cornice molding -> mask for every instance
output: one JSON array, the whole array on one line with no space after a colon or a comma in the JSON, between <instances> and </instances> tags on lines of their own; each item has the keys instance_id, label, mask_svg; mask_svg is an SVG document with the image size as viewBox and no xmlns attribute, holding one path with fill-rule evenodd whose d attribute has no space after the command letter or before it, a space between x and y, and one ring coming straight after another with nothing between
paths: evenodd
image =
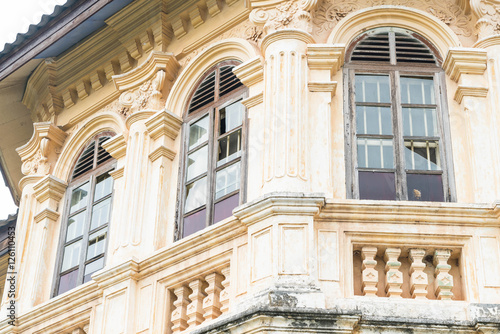
<instances>
[{"instance_id":1,"label":"cornice molding","mask_svg":"<svg viewBox=\"0 0 500 334\"><path fill-rule=\"evenodd\" d=\"M67 186L66 182L63 181L51 175L47 175L34 185L34 193L37 200L41 203L49 199L57 201L60 201L64 194L66 190Z\"/></svg>"},{"instance_id":2,"label":"cornice molding","mask_svg":"<svg viewBox=\"0 0 500 334\"><path fill-rule=\"evenodd\" d=\"M233 73L238 77L245 86L249 87L263 81L263 66L262 61L260 56L258 56L249 60L244 63L239 65L233 69Z\"/></svg>"},{"instance_id":3,"label":"cornice molding","mask_svg":"<svg viewBox=\"0 0 500 334\"><path fill-rule=\"evenodd\" d=\"M261 47L264 54L268 46L278 41L283 40L288 40L292 39L301 41L307 44L312 44L315 42L313 36L306 32L301 30L295 29L281 29L283 30L278 30L271 33L265 37L262 41Z\"/></svg>"},{"instance_id":4,"label":"cornice molding","mask_svg":"<svg viewBox=\"0 0 500 334\"><path fill-rule=\"evenodd\" d=\"M325 197L321 194L286 193L271 193L239 207L233 210L233 215L237 217L244 225L249 226L269 217L279 215L312 216L317 215L325 203Z\"/></svg>"},{"instance_id":5,"label":"cornice molding","mask_svg":"<svg viewBox=\"0 0 500 334\"><path fill-rule=\"evenodd\" d=\"M144 63L128 72L118 75L113 75L112 78L118 91L124 91L138 86L144 82L152 78L157 72L161 70L165 71L166 79L172 82L176 76L180 66L173 53L166 53L158 51L152 51Z\"/></svg>"},{"instance_id":6,"label":"cornice molding","mask_svg":"<svg viewBox=\"0 0 500 334\"><path fill-rule=\"evenodd\" d=\"M443 64L443 68L453 81L458 82L463 74L467 74L482 75L486 69L487 65L487 51L483 49L471 48L450 48Z\"/></svg>"},{"instance_id":7,"label":"cornice molding","mask_svg":"<svg viewBox=\"0 0 500 334\"><path fill-rule=\"evenodd\" d=\"M311 44L307 46L307 57L308 65L311 70L330 70L330 75L334 76L344 63L345 49L345 44L336 44L332 45L328 44Z\"/></svg>"},{"instance_id":8,"label":"cornice molding","mask_svg":"<svg viewBox=\"0 0 500 334\"><path fill-rule=\"evenodd\" d=\"M129 130L131 126L138 121L144 120L147 119L156 113L157 113L157 111L151 110L141 110L130 115L126 120L126 126Z\"/></svg>"},{"instance_id":9,"label":"cornice molding","mask_svg":"<svg viewBox=\"0 0 500 334\"><path fill-rule=\"evenodd\" d=\"M263 92L259 92L261 93L256 94L245 99L241 101L242 104L248 109L249 109L263 103Z\"/></svg>"},{"instance_id":10,"label":"cornice molding","mask_svg":"<svg viewBox=\"0 0 500 334\"><path fill-rule=\"evenodd\" d=\"M118 160L125 156L126 154L127 143L123 134L118 134L113 137L104 143L103 142L102 146L114 159Z\"/></svg>"},{"instance_id":11,"label":"cornice molding","mask_svg":"<svg viewBox=\"0 0 500 334\"><path fill-rule=\"evenodd\" d=\"M473 48L485 49L489 47L498 46L500 46L500 34L496 35L489 36L478 41L473 45Z\"/></svg>"},{"instance_id":12,"label":"cornice molding","mask_svg":"<svg viewBox=\"0 0 500 334\"><path fill-rule=\"evenodd\" d=\"M34 217L34 219L35 223L39 223L41 221L45 219L48 219L52 221L57 221L60 215L59 213L49 208L45 208Z\"/></svg>"},{"instance_id":13,"label":"cornice molding","mask_svg":"<svg viewBox=\"0 0 500 334\"><path fill-rule=\"evenodd\" d=\"M335 81L329 81L325 82L310 82L308 83L308 87L311 92L328 92L331 94L332 98L335 94L337 86L337 82Z\"/></svg>"},{"instance_id":14,"label":"cornice molding","mask_svg":"<svg viewBox=\"0 0 500 334\"><path fill-rule=\"evenodd\" d=\"M462 85L458 85L454 98L454 100L461 104L464 97L466 96L484 98L486 97L488 92L488 88L484 87L466 86Z\"/></svg>"},{"instance_id":15,"label":"cornice molding","mask_svg":"<svg viewBox=\"0 0 500 334\"><path fill-rule=\"evenodd\" d=\"M118 180L120 178L124 176L124 167L121 167L117 169L110 172L109 173L113 178L114 180Z\"/></svg>"},{"instance_id":16,"label":"cornice molding","mask_svg":"<svg viewBox=\"0 0 500 334\"><path fill-rule=\"evenodd\" d=\"M34 184L40 181L43 177L42 175L28 175L24 177L19 181L19 187L22 192L24 188L24 187L28 185L29 184Z\"/></svg>"},{"instance_id":17,"label":"cornice molding","mask_svg":"<svg viewBox=\"0 0 500 334\"><path fill-rule=\"evenodd\" d=\"M167 136L172 139L175 140L180 130L182 123L182 119L178 116L171 112L165 109L163 109L152 116L146 120L145 124L150 136L154 141L162 136Z\"/></svg>"},{"instance_id":18,"label":"cornice molding","mask_svg":"<svg viewBox=\"0 0 500 334\"><path fill-rule=\"evenodd\" d=\"M131 258L129 260L114 267L110 268L105 267L105 268L92 275L92 279L97 282L99 289L103 290L119 283L130 279L135 280L139 280L139 264L137 258Z\"/></svg>"},{"instance_id":19,"label":"cornice molding","mask_svg":"<svg viewBox=\"0 0 500 334\"><path fill-rule=\"evenodd\" d=\"M162 145L149 154L149 159L150 159L152 163L161 157L165 157L171 160L175 159L176 153L176 152L170 149L163 145Z\"/></svg>"}]
</instances>

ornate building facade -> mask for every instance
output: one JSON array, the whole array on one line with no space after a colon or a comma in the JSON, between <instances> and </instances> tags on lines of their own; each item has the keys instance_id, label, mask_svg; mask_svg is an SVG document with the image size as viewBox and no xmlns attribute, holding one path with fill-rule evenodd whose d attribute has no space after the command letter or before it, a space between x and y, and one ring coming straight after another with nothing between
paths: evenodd
<instances>
[{"instance_id":1,"label":"ornate building facade","mask_svg":"<svg viewBox=\"0 0 500 334\"><path fill-rule=\"evenodd\" d=\"M14 287L7 283L1 303L0 333L259 333L500 333L500 99L500 6L495 0L292 0L110 1L69 1L0 53L1 137L1 164L20 208L17 221Z\"/></svg>"}]
</instances>

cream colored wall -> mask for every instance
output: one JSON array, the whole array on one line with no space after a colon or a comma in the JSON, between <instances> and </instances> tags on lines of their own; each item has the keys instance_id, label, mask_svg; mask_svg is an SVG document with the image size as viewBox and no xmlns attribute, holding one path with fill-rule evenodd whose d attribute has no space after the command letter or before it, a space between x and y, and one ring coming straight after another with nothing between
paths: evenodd
<instances>
[{"instance_id":1,"label":"cream colored wall","mask_svg":"<svg viewBox=\"0 0 500 334\"><path fill-rule=\"evenodd\" d=\"M269 300L263 291L294 285L297 290L292 293L299 307L358 308L364 297L354 295L353 252L365 247L425 249L429 254L437 249L450 249L459 261L461 290L455 297L463 301L438 301L457 311L457 319L466 320L468 303L497 303L500 299L500 227L498 210L499 172L497 93L499 41L494 36L475 43L470 21L442 21L424 9L395 6L378 7L376 3L357 3L351 10L344 2L320 1L252 3L248 9L243 1L205 2L201 8L189 2L175 10L183 13L181 22L173 13L168 18L157 16L147 0L142 0L110 19L109 25L118 29L133 11L151 9L151 26L131 25L122 32L117 47L104 58L76 70L73 77L63 69L104 44L108 35L104 29L93 46L92 39L54 62L60 65L61 105L50 108L56 94L39 90L56 71L46 62L30 80L25 100L39 122L29 143L19 149L26 177L20 182L23 194L17 231L19 262L17 333L162 333L179 332L211 309L222 309L223 316ZM362 31L385 24L410 29L424 35L437 47L444 59L457 204L364 201L346 200L344 137L344 97L342 70L346 45ZM223 59L238 59L243 63L233 71L248 88L250 96L243 101L248 110L249 128L247 204L233 211L235 216L174 243L174 235L183 112L194 84L207 68ZM63 218L65 190L77 153L90 138L104 129L118 134L103 146L117 161L106 268L94 275L92 281L51 299L57 248ZM416 313L424 304L436 309L437 301L408 302L403 299L397 304ZM346 15L327 17L321 14L333 8ZM194 288L199 283L213 293L208 297ZM473 19L469 9L463 8L459 17ZM11 329L2 321L0 333L6 333ZM435 316L443 320L447 315L440 310ZM164 19L173 29L161 28ZM2 301L4 311L8 301L5 294Z\"/></svg>"}]
</instances>

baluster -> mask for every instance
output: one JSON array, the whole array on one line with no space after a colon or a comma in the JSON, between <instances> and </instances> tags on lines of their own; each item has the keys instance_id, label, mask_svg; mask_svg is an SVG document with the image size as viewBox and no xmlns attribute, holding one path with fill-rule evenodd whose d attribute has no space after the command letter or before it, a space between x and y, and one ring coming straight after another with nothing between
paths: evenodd
<instances>
[{"instance_id":1,"label":"baluster","mask_svg":"<svg viewBox=\"0 0 500 334\"><path fill-rule=\"evenodd\" d=\"M186 313L186 308L189 303L190 302L188 298L189 292L188 287L182 286L175 289L174 292L177 298L174 302L175 309L172 313L171 317L172 327L172 333L178 333L186 329L188 326L187 320L188 320Z\"/></svg>"},{"instance_id":2,"label":"baluster","mask_svg":"<svg viewBox=\"0 0 500 334\"><path fill-rule=\"evenodd\" d=\"M221 282L222 287L223 285L223 290L221 291L220 298L221 307L220 310L222 313L226 313L229 309L230 295L230 284L231 286L230 277L230 267L226 267L221 270L222 275L226 278Z\"/></svg>"},{"instance_id":3,"label":"baluster","mask_svg":"<svg viewBox=\"0 0 500 334\"><path fill-rule=\"evenodd\" d=\"M202 290L204 282L199 279L195 280L188 284L192 291L192 294L188 296L191 302L187 307L188 327L191 328L200 324L205 320L203 316L203 300L206 295Z\"/></svg>"},{"instance_id":4,"label":"baluster","mask_svg":"<svg viewBox=\"0 0 500 334\"><path fill-rule=\"evenodd\" d=\"M77 328L75 329L70 333L73 334L86 334L86 332L81 328Z\"/></svg>"},{"instance_id":5,"label":"baluster","mask_svg":"<svg viewBox=\"0 0 500 334\"><path fill-rule=\"evenodd\" d=\"M377 247L363 247L361 251L363 260L362 267L362 288L365 296L376 296L377 292L378 274L377 270L374 268L377 264L375 257L377 253Z\"/></svg>"},{"instance_id":6,"label":"baluster","mask_svg":"<svg viewBox=\"0 0 500 334\"><path fill-rule=\"evenodd\" d=\"M208 286L205 291L208 296L204 298L203 302L204 318L207 320L211 320L217 318L221 314L220 307L221 309L220 297L220 293L223 288L221 284L223 278L220 274L215 272L206 276L205 278L206 282L207 280Z\"/></svg>"},{"instance_id":7,"label":"baluster","mask_svg":"<svg viewBox=\"0 0 500 334\"><path fill-rule=\"evenodd\" d=\"M384 258L386 262L385 270L386 272L386 279L385 290L388 297L394 297L396 298L401 297L402 292L403 276L399 269L402 263L398 261L398 259L401 253L401 249L397 248L387 248L385 252Z\"/></svg>"},{"instance_id":8,"label":"baluster","mask_svg":"<svg viewBox=\"0 0 500 334\"><path fill-rule=\"evenodd\" d=\"M436 250L434 254L434 264L436 268L435 273L435 294L438 299L443 300L451 300L453 296L453 292L451 291L453 287L453 276L449 272L451 266L447 264L448 260L451 255L452 250Z\"/></svg>"},{"instance_id":9,"label":"baluster","mask_svg":"<svg viewBox=\"0 0 500 334\"><path fill-rule=\"evenodd\" d=\"M410 291L413 298L418 299L426 299L427 291L426 289L428 285L428 279L427 275L423 271L427 265L422 261L425 255L425 249L409 249L409 257L412 262L410 268L409 272L411 276L410 281L411 286Z\"/></svg>"}]
</instances>

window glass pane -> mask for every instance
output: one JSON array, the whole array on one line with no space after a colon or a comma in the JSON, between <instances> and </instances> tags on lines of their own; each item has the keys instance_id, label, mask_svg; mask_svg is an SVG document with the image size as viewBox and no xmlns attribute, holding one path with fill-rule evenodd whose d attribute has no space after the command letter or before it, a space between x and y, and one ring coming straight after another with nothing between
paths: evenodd
<instances>
[{"instance_id":1,"label":"window glass pane","mask_svg":"<svg viewBox=\"0 0 500 334\"><path fill-rule=\"evenodd\" d=\"M91 262L85 266L83 283L85 283L91 280L91 275L95 272L103 268L104 266L104 257L102 257L98 259L92 262Z\"/></svg>"},{"instance_id":2,"label":"window glass pane","mask_svg":"<svg viewBox=\"0 0 500 334\"><path fill-rule=\"evenodd\" d=\"M60 279L59 283L58 294L61 294L72 289L77 286L78 274L78 269L61 276Z\"/></svg>"},{"instance_id":3,"label":"window glass pane","mask_svg":"<svg viewBox=\"0 0 500 334\"><path fill-rule=\"evenodd\" d=\"M88 182L83 185L73 190L71 198L70 207L70 213L72 213L80 209L85 207L87 205L88 195L90 187L90 185Z\"/></svg>"},{"instance_id":4,"label":"window glass pane","mask_svg":"<svg viewBox=\"0 0 500 334\"><path fill-rule=\"evenodd\" d=\"M236 190L240 188L240 162L231 165L217 172L216 179L216 192L215 199L217 199Z\"/></svg>"},{"instance_id":5,"label":"window glass pane","mask_svg":"<svg viewBox=\"0 0 500 334\"><path fill-rule=\"evenodd\" d=\"M239 193L236 194L231 196L215 204L214 209L214 223L216 223L232 215L232 210L239 205Z\"/></svg>"},{"instance_id":6,"label":"window glass pane","mask_svg":"<svg viewBox=\"0 0 500 334\"><path fill-rule=\"evenodd\" d=\"M184 217L183 224L183 237L189 236L190 235L205 228L206 226L206 209L204 209L199 211L188 216Z\"/></svg>"},{"instance_id":7,"label":"window glass pane","mask_svg":"<svg viewBox=\"0 0 500 334\"><path fill-rule=\"evenodd\" d=\"M421 104L435 104L435 98L433 82L433 78L423 78L401 77L401 95L402 103Z\"/></svg>"},{"instance_id":8,"label":"window glass pane","mask_svg":"<svg viewBox=\"0 0 500 334\"><path fill-rule=\"evenodd\" d=\"M108 174L110 173L104 173L96 178L96 183L94 195L94 202L108 195L112 192L113 184L113 178Z\"/></svg>"},{"instance_id":9,"label":"window glass pane","mask_svg":"<svg viewBox=\"0 0 500 334\"><path fill-rule=\"evenodd\" d=\"M105 200L98 203L93 206L92 213L91 227L90 229L92 230L103 225L108 223L109 221L109 215L111 202L111 198L109 198Z\"/></svg>"},{"instance_id":10,"label":"window glass pane","mask_svg":"<svg viewBox=\"0 0 500 334\"><path fill-rule=\"evenodd\" d=\"M206 204L207 180L208 178L204 177L186 186L186 191L185 208L184 212L188 212Z\"/></svg>"},{"instance_id":11,"label":"window glass pane","mask_svg":"<svg viewBox=\"0 0 500 334\"><path fill-rule=\"evenodd\" d=\"M387 107L358 106L356 108L356 125L358 134L368 134L389 135L393 134L392 133L391 109Z\"/></svg>"},{"instance_id":12,"label":"window glass pane","mask_svg":"<svg viewBox=\"0 0 500 334\"><path fill-rule=\"evenodd\" d=\"M387 200L396 200L395 181L395 177L394 173L381 172L359 171L359 191L360 199Z\"/></svg>"},{"instance_id":13,"label":"window glass pane","mask_svg":"<svg viewBox=\"0 0 500 334\"><path fill-rule=\"evenodd\" d=\"M219 136L234 129L241 125L242 125L243 115L243 106L240 101L232 104L220 110L220 117L219 132Z\"/></svg>"},{"instance_id":14,"label":"window glass pane","mask_svg":"<svg viewBox=\"0 0 500 334\"><path fill-rule=\"evenodd\" d=\"M389 76L385 75L356 75L355 80L355 94L356 102L371 102L386 103L390 103L390 93Z\"/></svg>"},{"instance_id":15,"label":"window glass pane","mask_svg":"<svg viewBox=\"0 0 500 334\"><path fill-rule=\"evenodd\" d=\"M444 196L442 179L442 175L438 174L429 175L423 174L407 174L408 199L415 201L444 201Z\"/></svg>"},{"instance_id":16,"label":"window glass pane","mask_svg":"<svg viewBox=\"0 0 500 334\"><path fill-rule=\"evenodd\" d=\"M68 219L68 225L66 237L66 242L67 242L73 239L82 235L83 235L83 231L85 218L87 212L85 209L84 211L77 214L73 216Z\"/></svg>"},{"instance_id":17,"label":"window glass pane","mask_svg":"<svg viewBox=\"0 0 500 334\"><path fill-rule=\"evenodd\" d=\"M82 240L73 243L69 245L64 248L63 258L63 262L61 270L61 272L63 272L79 264L80 252Z\"/></svg>"},{"instance_id":18,"label":"window glass pane","mask_svg":"<svg viewBox=\"0 0 500 334\"><path fill-rule=\"evenodd\" d=\"M206 116L201 119L195 123L190 126L189 133L189 150L199 145L208 140L208 136L209 132L208 130L209 124L209 120L208 116Z\"/></svg>"},{"instance_id":19,"label":"window glass pane","mask_svg":"<svg viewBox=\"0 0 500 334\"><path fill-rule=\"evenodd\" d=\"M438 136L438 131L436 115L436 109L432 108L402 108L403 116L403 123L404 129L403 131L405 136L427 136L434 137Z\"/></svg>"},{"instance_id":20,"label":"window glass pane","mask_svg":"<svg viewBox=\"0 0 500 334\"><path fill-rule=\"evenodd\" d=\"M241 154L240 149L241 151L241 129L231 134L220 139L219 140L218 150L219 150L218 154L218 158L217 167L240 156Z\"/></svg>"},{"instance_id":21,"label":"window glass pane","mask_svg":"<svg viewBox=\"0 0 500 334\"><path fill-rule=\"evenodd\" d=\"M188 155L187 160L187 181L195 177L207 172L208 160L208 145L203 146L203 147Z\"/></svg>"},{"instance_id":22,"label":"window glass pane","mask_svg":"<svg viewBox=\"0 0 500 334\"><path fill-rule=\"evenodd\" d=\"M358 138L357 142L358 168L394 168L393 150L392 141L391 139L378 139Z\"/></svg>"},{"instance_id":23,"label":"window glass pane","mask_svg":"<svg viewBox=\"0 0 500 334\"><path fill-rule=\"evenodd\" d=\"M405 141L405 161L407 170L441 170L440 166L439 159L438 143L428 141L424 142L410 141Z\"/></svg>"},{"instance_id":24,"label":"window glass pane","mask_svg":"<svg viewBox=\"0 0 500 334\"><path fill-rule=\"evenodd\" d=\"M87 260L104 253L107 229L103 229L94 233L89 236L87 254Z\"/></svg>"}]
</instances>

